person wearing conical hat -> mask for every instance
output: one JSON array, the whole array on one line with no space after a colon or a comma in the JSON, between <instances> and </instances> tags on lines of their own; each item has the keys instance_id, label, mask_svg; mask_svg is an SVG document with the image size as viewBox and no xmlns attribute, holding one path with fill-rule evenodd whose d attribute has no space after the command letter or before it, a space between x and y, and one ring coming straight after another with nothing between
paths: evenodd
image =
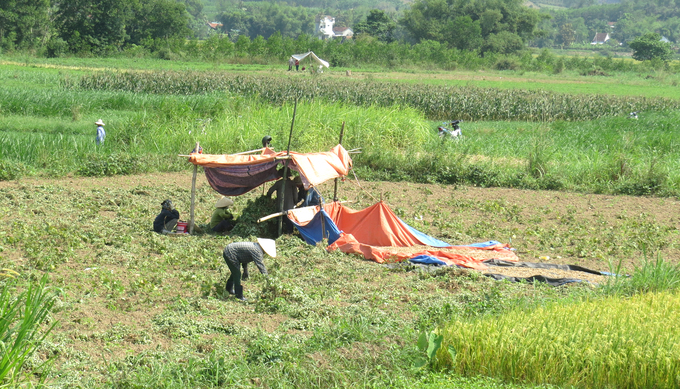
<instances>
[{"instance_id":1,"label":"person wearing conical hat","mask_svg":"<svg viewBox=\"0 0 680 389\"><path fill-rule=\"evenodd\" d=\"M231 273L226 285L226 290L240 300L244 301L246 300L243 296L243 287L241 284L241 267L242 265L245 273L247 270L247 264L251 262L255 263L261 273L266 277L268 273L263 261L265 253L273 258L277 257L275 240L258 238L256 242L235 242L227 245L223 251L223 257Z\"/></svg>"},{"instance_id":2,"label":"person wearing conical hat","mask_svg":"<svg viewBox=\"0 0 680 389\"><path fill-rule=\"evenodd\" d=\"M229 209L234 203L231 198L224 196L216 202L209 226L212 231L220 233L230 231L235 225L234 217Z\"/></svg>"},{"instance_id":3,"label":"person wearing conical hat","mask_svg":"<svg viewBox=\"0 0 680 389\"><path fill-rule=\"evenodd\" d=\"M105 133L104 127L105 123L100 119L95 123L98 127L97 126L96 144L98 145L103 144L106 136L106 131Z\"/></svg>"}]
</instances>

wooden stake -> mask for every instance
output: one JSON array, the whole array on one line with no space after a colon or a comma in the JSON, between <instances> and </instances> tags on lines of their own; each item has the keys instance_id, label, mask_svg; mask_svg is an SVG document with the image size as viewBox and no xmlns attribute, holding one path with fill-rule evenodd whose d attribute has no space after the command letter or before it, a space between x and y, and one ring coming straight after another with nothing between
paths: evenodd
<instances>
[{"instance_id":1,"label":"wooden stake","mask_svg":"<svg viewBox=\"0 0 680 389\"><path fill-rule=\"evenodd\" d=\"M338 201L337 193L338 183L338 178L335 178L334 185L334 192L333 201ZM339 144L342 144L343 135L344 135L345 122L343 120L342 124L339 141Z\"/></svg>"},{"instance_id":2,"label":"wooden stake","mask_svg":"<svg viewBox=\"0 0 680 389\"><path fill-rule=\"evenodd\" d=\"M287 159L284 166L283 176L283 180L280 194L282 198L281 199L281 205L279 211L283 212L284 205L285 201L285 196L286 184L288 180L287 178L289 159ZM287 157L290 157L290 147L294 125L296 115L297 103L297 97L295 100L294 109L289 136L287 148ZM281 216L279 220L278 227L278 236L281 236L282 232L283 216Z\"/></svg>"},{"instance_id":3,"label":"wooden stake","mask_svg":"<svg viewBox=\"0 0 680 389\"><path fill-rule=\"evenodd\" d=\"M194 165L194 168L192 180L191 201L190 211L189 234L192 235L194 230L194 221L195 195L196 184L197 174L197 165ZM196 142L196 146L195 150L198 151L199 149L199 142Z\"/></svg>"}]
</instances>

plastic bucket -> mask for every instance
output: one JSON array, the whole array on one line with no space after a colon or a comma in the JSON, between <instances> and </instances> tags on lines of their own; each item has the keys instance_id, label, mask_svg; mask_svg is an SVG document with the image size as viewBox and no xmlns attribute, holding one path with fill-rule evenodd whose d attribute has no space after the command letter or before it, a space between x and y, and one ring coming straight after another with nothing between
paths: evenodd
<instances>
[{"instance_id":1,"label":"plastic bucket","mask_svg":"<svg viewBox=\"0 0 680 389\"><path fill-rule=\"evenodd\" d=\"M176 232L181 234L182 233L188 232L187 229L188 223L186 222L180 222L182 221L178 222L177 221Z\"/></svg>"}]
</instances>

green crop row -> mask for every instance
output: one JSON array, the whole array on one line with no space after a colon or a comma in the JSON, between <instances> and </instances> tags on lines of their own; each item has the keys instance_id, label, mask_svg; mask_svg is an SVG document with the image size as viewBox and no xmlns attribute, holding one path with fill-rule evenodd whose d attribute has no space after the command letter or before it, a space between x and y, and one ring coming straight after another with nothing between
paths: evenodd
<instances>
[{"instance_id":1,"label":"green crop row","mask_svg":"<svg viewBox=\"0 0 680 389\"><path fill-rule=\"evenodd\" d=\"M405 106L417 109L433 120L458 119L480 121L500 120L551 121L559 120L574 121L588 120L625 114L634 111L656 111L680 108L680 102L668 99L631 96L583 95L564 94L539 90L527 90L484 88L469 86L445 86L325 79L317 77L295 78L281 78L262 76L234 76L222 73L208 72L110 72L87 75L76 81L62 83L66 89L91 90L127 91L142 93L190 95L224 91L238 95L257 96L267 102L280 105L296 98L312 100L316 99L362 106Z\"/></svg>"}]
</instances>

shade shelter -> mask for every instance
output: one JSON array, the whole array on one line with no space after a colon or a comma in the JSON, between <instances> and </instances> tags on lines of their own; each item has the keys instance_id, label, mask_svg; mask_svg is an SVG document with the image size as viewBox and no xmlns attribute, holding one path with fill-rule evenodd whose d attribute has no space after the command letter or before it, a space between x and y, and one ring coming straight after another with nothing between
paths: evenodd
<instances>
[{"instance_id":1,"label":"shade shelter","mask_svg":"<svg viewBox=\"0 0 680 389\"><path fill-rule=\"evenodd\" d=\"M296 54L292 55L292 57L300 62L306 58L310 57L309 58L318 64L323 66L327 68L329 68L329 64L328 62L324 60L319 58L316 54L311 51L308 52L303 54Z\"/></svg>"}]
</instances>

